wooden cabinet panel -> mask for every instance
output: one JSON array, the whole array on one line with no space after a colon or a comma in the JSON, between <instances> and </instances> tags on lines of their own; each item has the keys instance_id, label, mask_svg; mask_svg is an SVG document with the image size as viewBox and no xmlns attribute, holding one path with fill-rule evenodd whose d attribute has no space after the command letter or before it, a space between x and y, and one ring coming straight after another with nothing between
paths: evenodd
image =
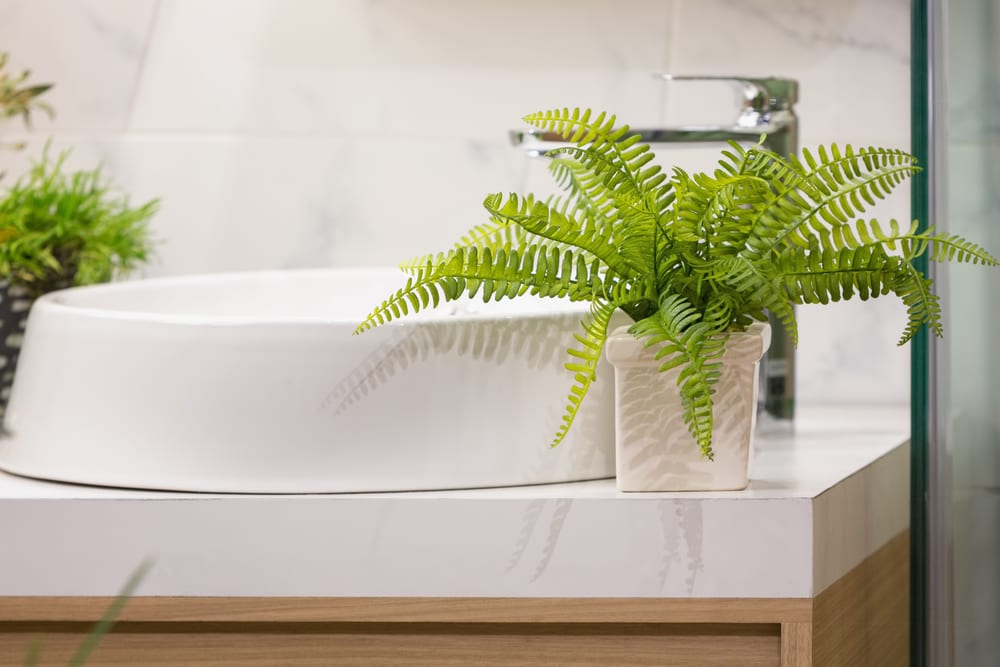
<instances>
[{"instance_id":1,"label":"wooden cabinet panel","mask_svg":"<svg viewBox=\"0 0 1000 667\"><path fill-rule=\"evenodd\" d=\"M136 665L425 665L585 665L736 666L828 667L838 665L906 666L908 658L908 591L909 532L902 533L813 599L681 599L313 598L134 598L113 633L104 639L89 664L94 667ZM33 640L40 640L44 648L42 664L62 665L109 603L108 598L7 598L0 598L0 665L19 665Z\"/></svg>"}]
</instances>

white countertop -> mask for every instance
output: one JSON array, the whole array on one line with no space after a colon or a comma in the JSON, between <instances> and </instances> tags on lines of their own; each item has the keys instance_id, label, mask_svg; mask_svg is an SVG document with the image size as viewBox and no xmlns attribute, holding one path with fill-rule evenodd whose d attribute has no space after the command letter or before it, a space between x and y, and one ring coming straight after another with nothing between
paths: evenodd
<instances>
[{"instance_id":1,"label":"white countertop","mask_svg":"<svg viewBox=\"0 0 1000 667\"><path fill-rule=\"evenodd\" d=\"M379 494L256 495L197 494L113 489L44 482L0 473L0 595L111 595L144 557L155 563L138 595L269 596L775 597L808 597L816 594L909 526L908 414L905 408L850 408L801 408L794 431L759 433L748 490L736 492L621 494L612 480L493 489Z\"/></svg>"}]
</instances>

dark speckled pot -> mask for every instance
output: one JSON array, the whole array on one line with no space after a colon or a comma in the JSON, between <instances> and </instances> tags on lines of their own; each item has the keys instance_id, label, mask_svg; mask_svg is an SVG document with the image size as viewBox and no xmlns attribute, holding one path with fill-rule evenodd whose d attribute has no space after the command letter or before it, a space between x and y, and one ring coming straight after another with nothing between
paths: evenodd
<instances>
[{"instance_id":1,"label":"dark speckled pot","mask_svg":"<svg viewBox=\"0 0 1000 667\"><path fill-rule=\"evenodd\" d=\"M18 358L30 308L33 301L27 290L19 286L12 286L4 280L0 285L0 420L4 415L13 383Z\"/></svg>"}]
</instances>

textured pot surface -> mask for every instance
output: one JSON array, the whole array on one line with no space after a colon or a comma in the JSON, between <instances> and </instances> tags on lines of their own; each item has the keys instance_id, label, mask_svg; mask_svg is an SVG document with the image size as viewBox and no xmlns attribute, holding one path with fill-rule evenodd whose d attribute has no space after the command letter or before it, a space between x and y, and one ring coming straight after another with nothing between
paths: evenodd
<instances>
[{"instance_id":1,"label":"textured pot surface","mask_svg":"<svg viewBox=\"0 0 1000 667\"><path fill-rule=\"evenodd\" d=\"M60 291L41 297L32 308L0 446L0 468L30 476L104 485L199 491L260 492L398 491L548 483L613 476L613 403L610 382L592 391L563 447L548 447L561 421L563 400L573 379L565 369L566 351L587 307L544 299L455 302L356 336L351 334L370 309L405 281L397 270L321 270L198 276L132 282Z\"/></svg>"},{"instance_id":2,"label":"textured pot surface","mask_svg":"<svg viewBox=\"0 0 1000 667\"><path fill-rule=\"evenodd\" d=\"M662 373L658 370L662 362L654 359L657 347L647 348L623 327L615 330L609 338L606 347L607 358L615 368L616 444L617 487L622 491L700 491L744 489L747 485L749 457L755 427L759 362L770 343L770 327L765 323L756 323L745 332L729 335L722 361L721 375L714 396L713 460L706 460L701 454L683 419L681 401L677 383L679 367Z\"/></svg>"},{"instance_id":3,"label":"textured pot surface","mask_svg":"<svg viewBox=\"0 0 1000 667\"><path fill-rule=\"evenodd\" d=\"M0 281L0 421L3 418L13 384L24 332L32 300L24 288L12 285L5 281Z\"/></svg>"}]
</instances>

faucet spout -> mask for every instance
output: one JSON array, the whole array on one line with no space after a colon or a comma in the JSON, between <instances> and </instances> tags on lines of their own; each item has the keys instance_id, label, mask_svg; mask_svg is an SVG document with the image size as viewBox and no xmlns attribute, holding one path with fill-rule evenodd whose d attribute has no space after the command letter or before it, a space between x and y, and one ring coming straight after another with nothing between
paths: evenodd
<instances>
[{"instance_id":1,"label":"faucet spout","mask_svg":"<svg viewBox=\"0 0 1000 667\"><path fill-rule=\"evenodd\" d=\"M756 78L732 76L681 76L665 74L658 77L668 81L719 81L733 85L739 96L739 116L733 124L724 126L704 126L690 125L663 128L633 129L630 134L639 135L642 142L650 144L693 143L697 144L724 143L732 140L739 142L755 142L764 134L763 147L785 157L793 156L798 150L798 121L793 106L798 100L798 84L795 80L776 78ZM568 145L557 133L535 129L514 130L509 135L513 144L521 147L531 156L542 156L550 150Z\"/></svg>"},{"instance_id":2,"label":"faucet spout","mask_svg":"<svg viewBox=\"0 0 1000 667\"><path fill-rule=\"evenodd\" d=\"M742 117L736 124L729 126L699 126L695 125L660 128L634 128L628 135L639 135L641 141L652 145L665 144L701 144L726 143L730 141L745 142L757 142L762 135L765 148L785 157L793 155L797 152L798 123L795 114L791 110L774 112L754 119ZM558 133L530 128L511 131L509 136L513 145L520 147L531 157L544 156L547 152L570 145Z\"/></svg>"}]
</instances>

